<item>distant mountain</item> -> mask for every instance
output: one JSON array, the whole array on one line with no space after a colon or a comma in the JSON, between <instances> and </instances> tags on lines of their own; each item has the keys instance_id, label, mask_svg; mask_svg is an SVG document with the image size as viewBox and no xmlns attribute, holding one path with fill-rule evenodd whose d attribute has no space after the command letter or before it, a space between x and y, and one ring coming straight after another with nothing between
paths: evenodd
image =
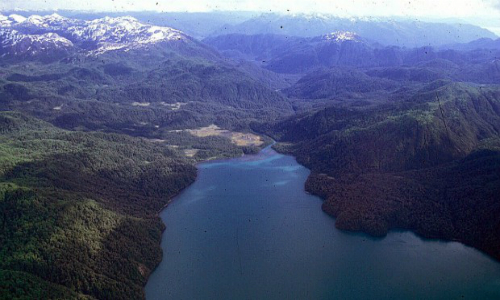
<instances>
[{"instance_id":1,"label":"distant mountain","mask_svg":"<svg viewBox=\"0 0 500 300\"><path fill-rule=\"evenodd\" d=\"M307 43L307 39L293 36L289 37L284 35L272 34L257 34L253 35L239 34L229 34L225 35L220 35L204 39L203 42L212 46L229 57L239 59L254 60L265 64L269 60L277 56L283 55L291 45Z\"/></svg>"},{"instance_id":2,"label":"distant mountain","mask_svg":"<svg viewBox=\"0 0 500 300\"><path fill-rule=\"evenodd\" d=\"M436 23L405 19L369 18L342 18L329 15L307 15L303 14L293 15L284 15L268 13L258 15L254 12L217 12L197 13L169 12L165 13L151 12L128 12L116 13L64 11L58 13L71 18L89 21L106 17L116 18L127 15L132 16L142 23L174 28L198 39L235 33L251 35L262 34L275 34L288 36L311 37L324 35L336 31L349 31L384 45L395 45L403 47L439 46L460 43L465 43L482 38L497 39L496 35L485 29L471 25L459 23ZM23 18L35 14L43 15L48 12L11 12Z\"/></svg>"},{"instance_id":3,"label":"distant mountain","mask_svg":"<svg viewBox=\"0 0 500 300\"><path fill-rule=\"evenodd\" d=\"M177 29L197 39L202 39L212 34L213 32L225 27L238 24L258 15L258 13L252 12L226 11L196 12L165 12L143 11L117 12L91 12L64 10L59 10L58 13L71 18L86 20L92 20L107 17L120 17L125 15L134 17L143 23L169 27ZM34 14L44 15L48 12L17 12L27 16Z\"/></svg>"},{"instance_id":4,"label":"distant mountain","mask_svg":"<svg viewBox=\"0 0 500 300\"><path fill-rule=\"evenodd\" d=\"M212 34L214 36L235 33L251 35L258 34L278 34L290 36L313 37L336 31L349 31L384 45L394 45L407 47L436 46L454 43L464 43L481 38L496 38L495 34L485 29L473 25L463 24L443 24L423 22L412 20L399 20L368 18L342 18L326 15L290 15L264 14L239 24L227 26Z\"/></svg>"},{"instance_id":5,"label":"distant mountain","mask_svg":"<svg viewBox=\"0 0 500 300\"><path fill-rule=\"evenodd\" d=\"M55 33L49 33L33 35L31 34L24 34L15 30L0 30L0 41L1 45L0 54L5 56L30 57L43 55L53 57L57 57L61 55L69 53L74 50L74 46L71 41Z\"/></svg>"},{"instance_id":6,"label":"distant mountain","mask_svg":"<svg viewBox=\"0 0 500 300\"><path fill-rule=\"evenodd\" d=\"M465 51L469 51L479 49L483 49L500 50L500 38L498 39L486 38L482 38L469 42L470 43L455 44L445 45L440 48L445 49L452 49Z\"/></svg>"},{"instance_id":7,"label":"distant mountain","mask_svg":"<svg viewBox=\"0 0 500 300\"><path fill-rule=\"evenodd\" d=\"M463 50L445 49L439 49L432 47L404 48L393 46L382 46L354 33L341 31L325 35L308 38L269 34L248 35L240 34L231 34L208 38L203 41L219 50L225 55L232 58L252 60L269 70L280 73L297 74L305 74L322 68L345 67L368 68L405 68L412 67L416 68L410 77L415 78L423 74L416 75L418 69L436 69L432 71L441 74L429 76L434 79L446 77L450 74L454 74L452 79L485 83L495 83L499 75L496 65L500 55L500 48ZM396 80L401 79L398 74Z\"/></svg>"},{"instance_id":8,"label":"distant mountain","mask_svg":"<svg viewBox=\"0 0 500 300\"><path fill-rule=\"evenodd\" d=\"M22 110L64 128L72 129L101 130L157 137L166 129L189 128L214 124L227 127L244 126L256 118L273 119L280 115L291 112L291 106L283 96L275 90L276 86L283 87L288 84L281 77L266 70L242 67L226 62L216 50L175 29L144 24L131 17L102 18L93 20L82 20L63 17L57 14L41 16L36 15L25 18L17 15L3 16L0 30L0 75L0 110ZM35 62L30 70L22 69L27 60L34 62L44 61L43 65Z\"/></svg>"},{"instance_id":9,"label":"distant mountain","mask_svg":"<svg viewBox=\"0 0 500 300\"><path fill-rule=\"evenodd\" d=\"M211 56L217 56L187 35L169 27L163 27L144 24L132 17L120 17L112 18L108 17L87 21L63 17L57 14L41 16L35 15L26 18L16 15L0 16L0 41L1 45L0 54L11 56L19 55L32 56L43 54L54 54L53 52L70 51L83 53L87 55L97 55L111 51L128 51L156 46L177 49L197 47L200 54Z\"/></svg>"},{"instance_id":10,"label":"distant mountain","mask_svg":"<svg viewBox=\"0 0 500 300\"><path fill-rule=\"evenodd\" d=\"M130 12L131 15L144 22L161 26L166 26L178 29L198 39L202 39L223 28L241 23L255 16L256 12L211 11L213 12L164 12L160 13L148 12Z\"/></svg>"},{"instance_id":11,"label":"distant mountain","mask_svg":"<svg viewBox=\"0 0 500 300\"><path fill-rule=\"evenodd\" d=\"M283 35L267 34L250 35L232 34L208 38L203 41L221 51L229 57L255 60L261 63L263 67L278 73L304 73L319 67L342 66L374 66L391 59L385 53L375 54L374 50L377 46L352 32L344 31L338 31L312 38L294 37L288 37Z\"/></svg>"},{"instance_id":12,"label":"distant mountain","mask_svg":"<svg viewBox=\"0 0 500 300\"><path fill-rule=\"evenodd\" d=\"M495 35L478 27L376 19L344 19L327 16L283 16L267 14L251 19L249 14L136 13L132 16L74 12L66 15L0 14L0 248L0 294L6 298L93 299L144 299L143 287L148 276L161 258L159 243L163 227L157 213L170 198L193 181L196 174L194 163L216 157L233 157L257 151L258 147L237 146L224 136L194 136L186 130L213 125L242 133L257 132L276 139L275 149L292 154L312 172L305 189L324 198L323 211L336 217L336 227L347 230L361 230L380 237L392 228L410 229L425 237L458 240L500 258L500 50ZM201 42L195 39L217 32Z\"/></svg>"}]
</instances>

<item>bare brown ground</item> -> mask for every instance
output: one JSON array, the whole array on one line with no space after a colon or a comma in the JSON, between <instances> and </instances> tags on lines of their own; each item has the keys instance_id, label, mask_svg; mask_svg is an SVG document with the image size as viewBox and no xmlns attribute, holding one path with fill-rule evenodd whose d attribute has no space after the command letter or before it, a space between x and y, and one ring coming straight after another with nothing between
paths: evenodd
<instances>
[{"instance_id":1,"label":"bare brown ground","mask_svg":"<svg viewBox=\"0 0 500 300\"><path fill-rule=\"evenodd\" d=\"M261 146L264 142L260 136L251 133L247 133L235 132L227 130L221 129L217 125L212 125L205 127L197 129L190 129L186 131L193 135L198 137L217 136L222 136L226 137L230 139L232 143L238 146Z\"/></svg>"}]
</instances>

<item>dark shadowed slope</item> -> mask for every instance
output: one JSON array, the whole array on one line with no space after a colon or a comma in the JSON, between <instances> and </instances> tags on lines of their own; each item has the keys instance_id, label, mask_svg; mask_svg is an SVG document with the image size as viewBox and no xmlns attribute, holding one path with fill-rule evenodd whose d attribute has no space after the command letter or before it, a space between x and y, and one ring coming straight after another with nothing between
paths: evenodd
<instances>
[{"instance_id":1,"label":"dark shadowed slope","mask_svg":"<svg viewBox=\"0 0 500 300\"><path fill-rule=\"evenodd\" d=\"M277 148L295 155L299 161L312 169L313 174L308 181L307 189L326 198L322 209L338 218L336 226L343 229L366 231L375 235L384 235L388 229L397 227L411 229L427 237L458 240L479 248L498 258L500 257L499 215L500 159L500 93L497 87L476 87L464 84L448 83L433 83L406 100L375 107L362 109L332 107L294 117L275 125L269 129L281 143Z\"/></svg>"}]
</instances>

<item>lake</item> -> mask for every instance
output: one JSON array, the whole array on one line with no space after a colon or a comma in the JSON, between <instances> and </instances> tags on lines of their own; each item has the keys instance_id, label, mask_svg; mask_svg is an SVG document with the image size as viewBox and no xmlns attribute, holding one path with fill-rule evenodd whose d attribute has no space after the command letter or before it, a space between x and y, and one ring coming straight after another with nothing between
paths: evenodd
<instances>
[{"instance_id":1,"label":"lake","mask_svg":"<svg viewBox=\"0 0 500 300\"><path fill-rule=\"evenodd\" d=\"M350 233L337 230L334 226L335 220L321 210L322 199L305 193L304 186L309 170L298 164L293 157L279 154L268 147L256 155L234 159L200 164L197 181L180 194L160 215L166 225L162 241L164 254L162 262L152 274L146 286L147 300L166 299L410 299L500 299L500 264L477 250L458 243L423 239L407 231L392 231L384 238L373 238L361 233Z\"/></svg>"}]
</instances>

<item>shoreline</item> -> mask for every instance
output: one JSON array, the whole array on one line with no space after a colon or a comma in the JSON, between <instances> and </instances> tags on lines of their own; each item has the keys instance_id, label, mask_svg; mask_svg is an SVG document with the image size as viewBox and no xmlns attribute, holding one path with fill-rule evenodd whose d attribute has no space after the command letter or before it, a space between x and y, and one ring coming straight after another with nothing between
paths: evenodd
<instances>
[{"instance_id":1,"label":"shoreline","mask_svg":"<svg viewBox=\"0 0 500 300\"><path fill-rule=\"evenodd\" d=\"M199 175L200 170L199 167L200 165L210 163L216 163L230 160L234 159L238 159L247 156L255 156L262 152L264 149L269 148L273 149L275 151L272 147L277 142L272 139L270 143L264 143L258 152L254 154L247 154L243 153L239 158L238 156L227 158L208 159L197 162L194 165L197 171L193 181L178 191L175 195L171 196L163 206L156 212L155 217L160 219L160 222L165 226L161 232L161 237L158 246L161 250L162 256L160 260L155 267L151 270L146 278L145 284L143 287L143 293L145 293L145 288L148 282L151 275L157 268L161 263L163 259L163 249L161 246L163 239L163 234L166 229L166 225L164 221L161 217L161 213L178 197L186 190L193 185L196 181Z\"/></svg>"},{"instance_id":2,"label":"shoreline","mask_svg":"<svg viewBox=\"0 0 500 300\"><path fill-rule=\"evenodd\" d=\"M260 150L256 153L252 154L246 154L244 153L240 156L231 157L227 158L221 158L207 159L195 162L194 166L197 170L196 176L192 182L185 187L180 190L174 195L170 197L164 205L160 208L156 214L159 217L162 211L168 207L168 205L180 195L196 181L198 177L200 171L198 167L200 165L210 163L216 163L234 159L242 158L246 156L252 156L257 155L267 148L271 148L278 153L272 146L278 143L273 139L265 135L262 136L264 142L260 147L259 145Z\"/></svg>"},{"instance_id":3,"label":"shoreline","mask_svg":"<svg viewBox=\"0 0 500 300\"><path fill-rule=\"evenodd\" d=\"M472 252L470 251L477 253L473 255L480 255L483 257L490 259L491 257L487 255L482 251L478 251L477 248L471 247L465 243L459 242L453 245L453 243L458 241L448 241L440 238L438 239L434 239L426 238L412 230L403 228L390 228L389 233L390 236L388 240L383 237L373 238L363 230L350 231L336 229L333 225L336 220L334 216L331 222L327 222L332 226L325 229L326 232L333 231L342 232L349 235L360 236L365 242L365 239L375 243L382 245L386 245L395 237L393 236L399 237L399 235L415 240L418 245L422 243L431 242L436 242L440 244L439 249L444 249L447 247L451 247L455 248L460 249L459 253L463 253L467 254ZM161 281L162 276L158 276L160 277L154 279L148 287L148 296L152 296L154 298L155 293L159 291L154 287ZM297 187L304 191L305 194L310 194L314 195L319 202L314 202L319 205L322 200L324 203L324 198L320 197L315 193L311 193L305 189L305 186L294 185L296 189ZM288 154L284 154L291 159L295 160L298 165L300 165L310 171L307 167L297 162L295 156ZM167 214L169 220L175 222L180 221L172 214ZM316 216L323 214L323 212L319 212L319 207L315 205ZM168 257L162 257L162 261L165 260L172 260L171 256L169 251ZM433 257L435 254L431 252L426 252L425 256L429 257ZM226 164L222 164L215 168L230 168L230 166L226 166ZM283 155L277 151L276 151L272 151L273 155ZM241 174L242 170L237 178L245 178L244 174ZM333 216L329 215L324 217L330 220ZM213 206L209 202L202 205ZM169 246L165 246L164 251L168 251ZM358 247L362 247L362 244L353 244ZM259 241L259 236L257 236L255 241ZM191 221L184 218L185 222L189 222ZM306 176L308 179L312 172ZM235 161L236 165L241 162ZM162 287L164 288L169 285L167 284ZM199 216L201 219L203 215L200 214ZM159 273L165 272L169 272L164 270ZM175 287L172 287L172 290L175 290ZM184 233L189 236L188 232ZM450 246L446 246L448 242ZM496 260L492 260L492 262L496 262ZM238 191L234 189L233 196L235 191ZM329 253L334 254L334 251ZM159 275L156 273L155 277ZM186 200L186 198L180 200ZM406 247L401 249L407 249ZM151 274L155 271L153 270ZM350 237L347 239L351 239ZM460 257L459 255L456 257ZM155 292L151 291L155 290Z\"/></svg>"},{"instance_id":4,"label":"shoreline","mask_svg":"<svg viewBox=\"0 0 500 300\"><path fill-rule=\"evenodd\" d=\"M384 234L375 234L364 228L356 229L351 229L339 227L337 222L338 220L338 215L336 215L332 212L324 209L324 205L327 201L328 195L323 193L319 190L311 187L307 187L308 182L315 179L317 174L316 174L307 166L297 161L298 164L306 168L311 172L308 176L304 185L304 191L321 199L322 203L321 210L326 214L335 220L335 228L344 232L357 233L362 233L374 238L385 238L390 231L407 231L412 233L423 240L430 241L455 242L459 243L467 247L469 247L491 258L496 262L500 263L500 254L492 252L475 245L471 242L467 242L464 238L456 237L447 238L439 235L427 235L417 228L413 228L391 224L388 227ZM282 152L273 147L274 151L280 154L292 156L296 159L292 152Z\"/></svg>"}]
</instances>

